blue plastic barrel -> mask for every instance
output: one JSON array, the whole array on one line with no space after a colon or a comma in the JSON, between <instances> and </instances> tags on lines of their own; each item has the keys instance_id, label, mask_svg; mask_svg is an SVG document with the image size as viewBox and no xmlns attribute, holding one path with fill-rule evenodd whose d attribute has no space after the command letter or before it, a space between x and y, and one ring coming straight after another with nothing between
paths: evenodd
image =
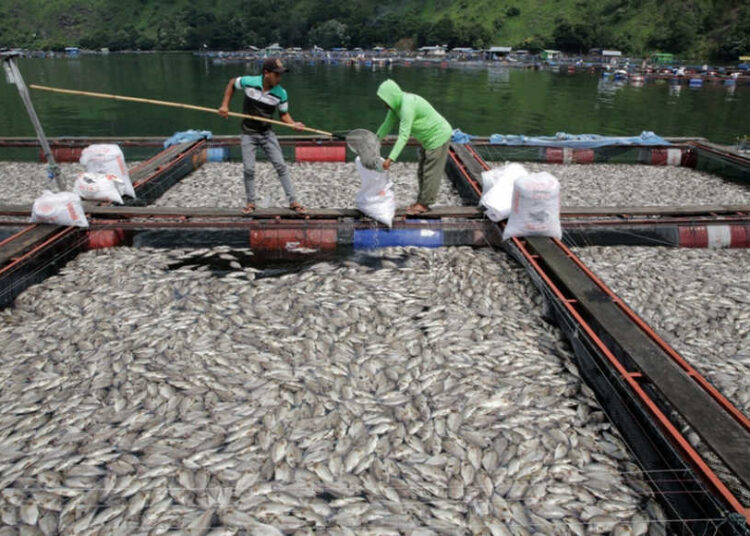
<instances>
[{"instance_id":1,"label":"blue plastic barrel","mask_svg":"<svg viewBox=\"0 0 750 536\"><path fill-rule=\"evenodd\" d=\"M689 82L689 86L692 87L702 87L704 81L700 78L691 78Z\"/></svg>"},{"instance_id":2,"label":"blue plastic barrel","mask_svg":"<svg viewBox=\"0 0 750 536\"><path fill-rule=\"evenodd\" d=\"M208 148L206 154L206 162L223 162L229 159L229 147L214 147L212 148Z\"/></svg>"},{"instance_id":3,"label":"blue plastic barrel","mask_svg":"<svg viewBox=\"0 0 750 536\"><path fill-rule=\"evenodd\" d=\"M372 249L388 247L403 247L410 246L435 248L444 246L444 240L443 231L439 229L366 229L354 230L353 245L354 249Z\"/></svg>"}]
</instances>

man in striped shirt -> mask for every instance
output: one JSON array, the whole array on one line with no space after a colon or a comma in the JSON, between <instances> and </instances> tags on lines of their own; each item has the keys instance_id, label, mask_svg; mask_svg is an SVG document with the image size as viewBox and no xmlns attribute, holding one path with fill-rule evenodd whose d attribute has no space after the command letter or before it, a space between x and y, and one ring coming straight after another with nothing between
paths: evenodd
<instances>
[{"instance_id":1,"label":"man in striped shirt","mask_svg":"<svg viewBox=\"0 0 750 536\"><path fill-rule=\"evenodd\" d=\"M304 123L294 121L289 112L287 93L280 84L282 73L288 71L278 58L268 58L263 62L262 75L256 76L243 76L231 79L226 87L224 97L219 112L223 117L228 117L229 104L235 90L242 90L244 94L243 113L261 118L272 119L277 109L281 120L297 130L304 128ZM246 118L242 123L241 145L243 161L243 171L247 203L242 213L249 214L255 210L255 163L257 148L261 147L274 167L278 175L292 209L299 213L305 213L305 208L298 202L278 140L269 123L264 121Z\"/></svg>"}]
</instances>

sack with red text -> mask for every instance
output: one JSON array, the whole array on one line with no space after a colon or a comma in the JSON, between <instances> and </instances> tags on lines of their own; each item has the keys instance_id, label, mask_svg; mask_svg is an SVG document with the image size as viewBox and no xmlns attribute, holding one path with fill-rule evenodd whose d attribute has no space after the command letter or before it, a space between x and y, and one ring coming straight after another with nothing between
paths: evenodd
<instances>
[{"instance_id":1,"label":"sack with red text","mask_svg":"<svg viewBox=\"0 0 750 536\"><path fill-rule=\"evenodd\" d=\"M82 151L80 162L85 168L87 172L102 173L116 176L122 181L121 192L119 193L135 198L136 196L125 161L123 153L119 146L114 144L95 144L87 147Z\"/></svg>"},{"instance_id":2,"label":"sack with red text","mask_svg":"<svg viewBox=\"0 0 750 536\"><path fill-rule=\"evenodd\" d=\"M31 221L35 223L41 223L71 226L88 227L88 222L82 207L80 197L74 193L68 192L53 193L50 191L46 190L33 202Z\"/></svg>"}]
</instances>

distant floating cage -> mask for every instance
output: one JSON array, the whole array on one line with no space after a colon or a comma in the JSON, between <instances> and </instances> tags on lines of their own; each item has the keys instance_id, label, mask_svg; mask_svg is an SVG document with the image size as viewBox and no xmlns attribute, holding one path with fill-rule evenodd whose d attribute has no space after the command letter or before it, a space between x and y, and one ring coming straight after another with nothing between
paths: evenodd
<instances>
[{"instance_id":1,"label":"distant floating cage","mask_svg":"<svg viewBox=\"0 0 750 536\"><path fill-rule=\"evenodd\" d=\"M474 149L486 161L525 161L564 164L588 164L592 163L633 164L687 167L711 173L733 181L750 184L750 167L746 158L736 156L713 144L695 141L676 144L662 147L626 145L617 145L587 149L528 146L505 146L486 144L473 144ZM750 140L745 140L746 147L750 144Z\"/></svg>"}]
</instances>

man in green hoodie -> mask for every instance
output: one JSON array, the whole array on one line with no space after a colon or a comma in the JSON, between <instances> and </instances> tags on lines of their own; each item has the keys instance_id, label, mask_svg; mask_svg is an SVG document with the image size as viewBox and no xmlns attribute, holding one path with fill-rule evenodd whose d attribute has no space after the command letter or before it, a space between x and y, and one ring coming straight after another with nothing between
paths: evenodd
<instances>
[{"instance_id":1,"label":"man in green hoodie","mask_svg":"<svg viewBox=\"0 0 750 536\"><path fill-rule=\"evenodd\" d=\"M429 206L435 203L445 169L452 129L449 123L423 98L415 94L404 92L393 80L389 79L379 85L377 96L384 101L389 109L384 122L377 131L378 138L382 140L399 120L399 131L398 138L389 156L383 164L383 169L388 170L392 163L396 161L411 135L420 143L418 171L419 192L417 202L407 207L407 213L411 215L419 214L429 210Z\"/></svg>"}]
</instances>

